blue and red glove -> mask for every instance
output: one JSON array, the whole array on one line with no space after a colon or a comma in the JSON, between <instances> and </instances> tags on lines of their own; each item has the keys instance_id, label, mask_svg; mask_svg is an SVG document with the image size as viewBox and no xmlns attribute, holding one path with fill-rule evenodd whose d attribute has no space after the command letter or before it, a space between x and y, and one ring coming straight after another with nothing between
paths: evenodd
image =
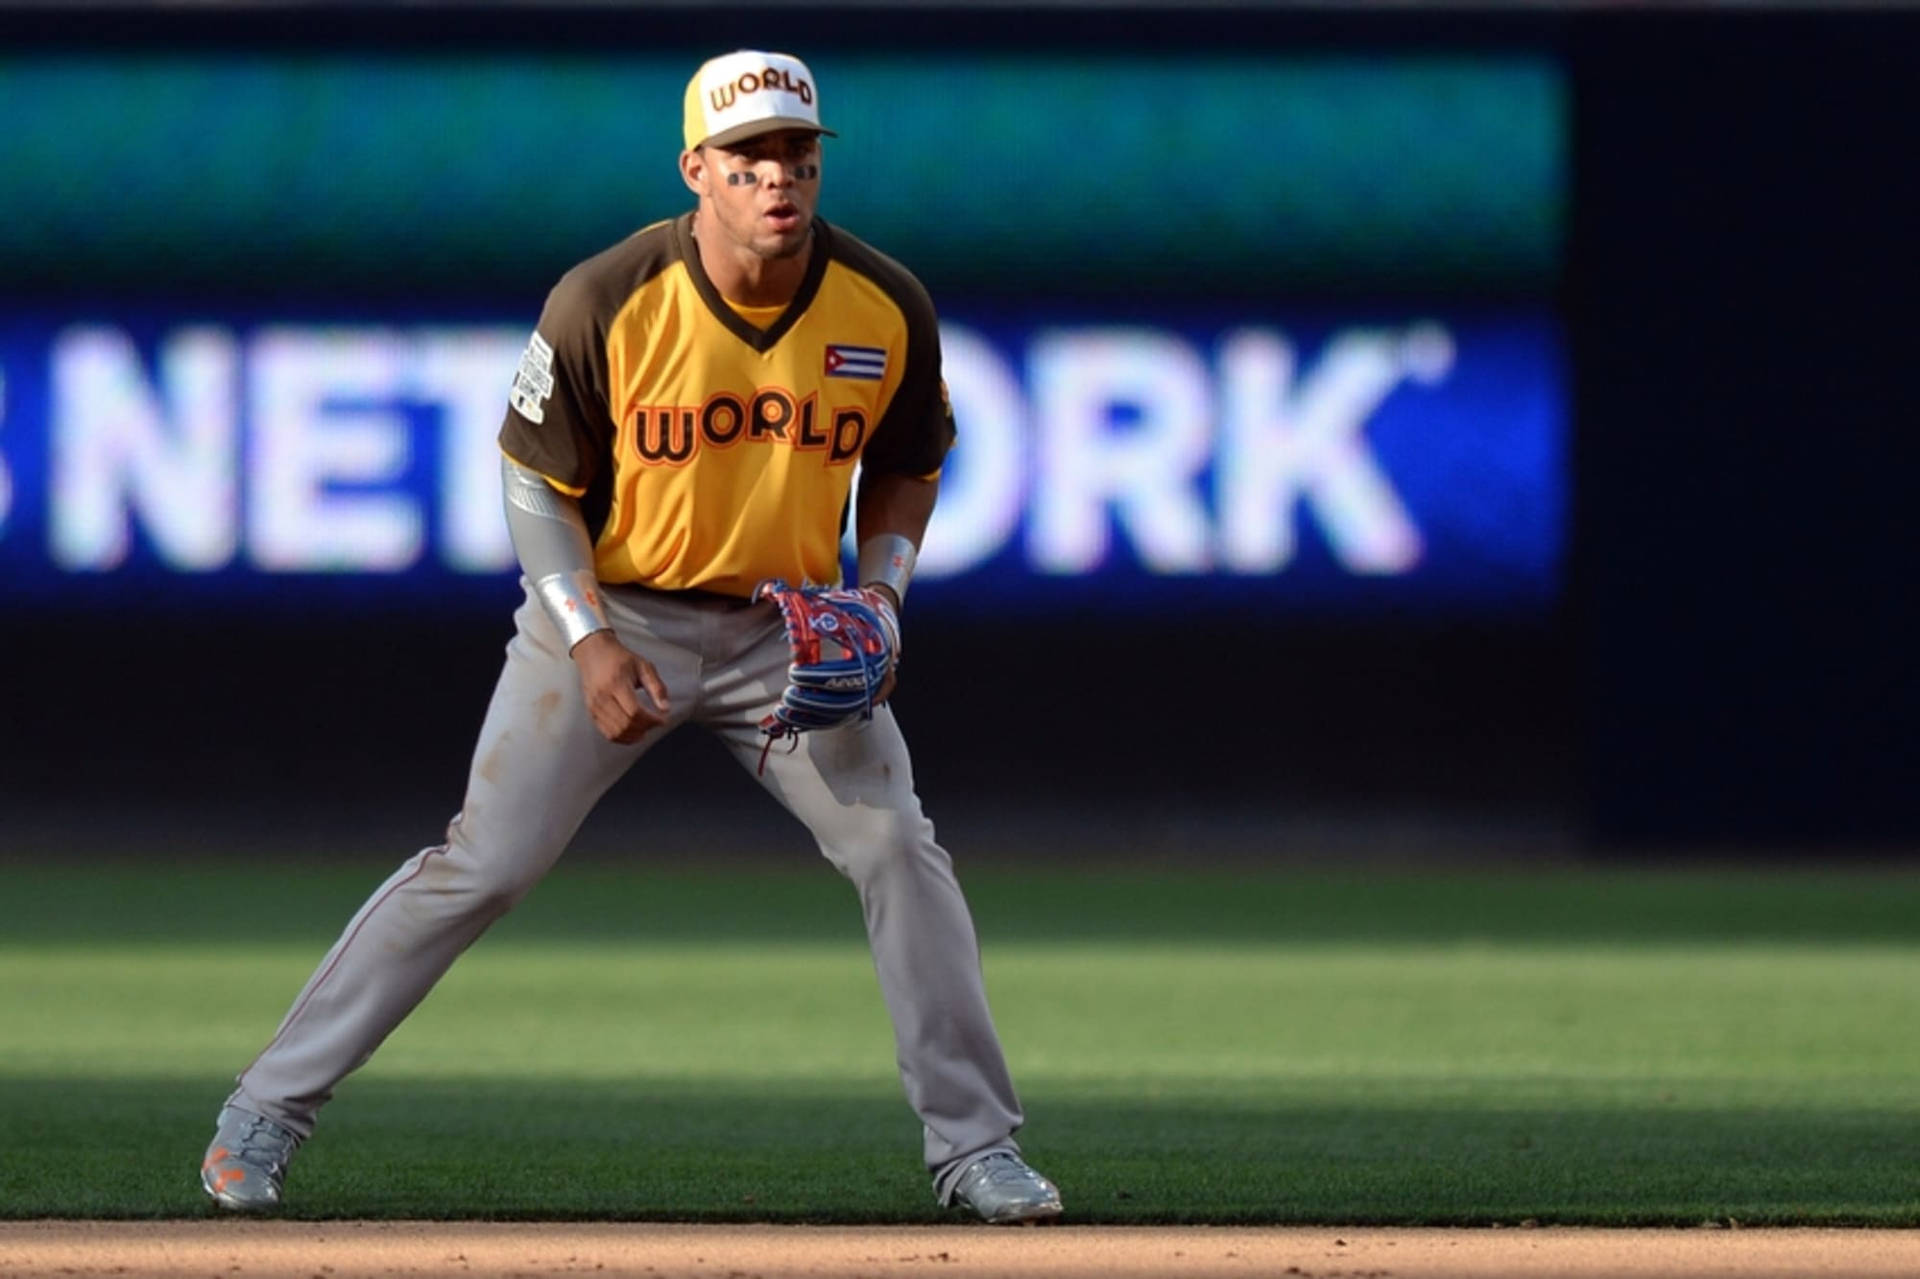
<instances>
[{"instance_id":1,"label":"blue and red glove","mask_svg":"<svg viewBox=\"0 0 1920 1279\"><path fill-rule=\"evenodd\" d=\"M878 696L897 663L900 646L898 619L886 594L872 588L791 587L781 579L766 579L755 588L753 600L773 600L781 610L791 654L787 686L774 710L760 724L770 741L871 717Z\"/></svg>"}]
</instances>

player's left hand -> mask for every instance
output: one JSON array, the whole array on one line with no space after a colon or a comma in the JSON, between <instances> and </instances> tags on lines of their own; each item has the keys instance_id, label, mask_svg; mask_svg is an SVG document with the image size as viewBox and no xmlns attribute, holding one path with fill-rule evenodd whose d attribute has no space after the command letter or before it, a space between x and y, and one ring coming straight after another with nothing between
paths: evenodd
<instances>
[{"instance_id":1,"label":"player's left hand","mask_svg":"<svg viewBox=\"0 0 1920 1279\"><path fill-rule=\"evenodd\" d=\"M772 737L789 736L869 717L893 690L900 645L897 603L891 591L879 586L855 588L790 587L783 580L771 579L758 585L753 598L773 601L781 610L791 654L787 689L761 727Z\"/></svg>"},{"instance_id":2,"label":"player's left hand","mask_svg":"<svg viewBox=\"0 0 1920 1279\"><path fill-rule=\"evenodd\" d=\"M868 597L876 611L882 612L890 622L893 653L885 678L874 697L875 704L884 704L897 686L900 640L898 616L900 608L900 601L891 588L883 584L876 583L858 588L859 593Z\"/></svg>"}]
</instances>

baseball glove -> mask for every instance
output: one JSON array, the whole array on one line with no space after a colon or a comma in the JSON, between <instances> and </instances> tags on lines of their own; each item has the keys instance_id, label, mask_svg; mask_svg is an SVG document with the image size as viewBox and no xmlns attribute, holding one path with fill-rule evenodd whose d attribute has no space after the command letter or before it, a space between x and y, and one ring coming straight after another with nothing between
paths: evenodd
<instances>
[{"instance_id":1,"label":"baseball glove","mask_svg":"<svg viewBox=\"0 0 1920 1279\"><path fill-rule=\"evenodd\" d=\"M770 741L872 717L875 699L897 664L900 643L897 617L886 595L869 588L790 587L783 579L767 579L755 588L753 600L773 600L781 611L791 654L787 686L774 710L760 724Z\"/></svg>"}]
</instances>

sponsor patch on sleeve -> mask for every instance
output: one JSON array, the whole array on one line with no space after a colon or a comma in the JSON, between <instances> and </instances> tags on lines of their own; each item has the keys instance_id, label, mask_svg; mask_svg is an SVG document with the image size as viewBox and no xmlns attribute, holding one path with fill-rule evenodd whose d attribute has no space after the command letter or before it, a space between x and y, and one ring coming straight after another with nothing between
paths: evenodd
<instances>
[{"instance_id":1,"label":"sponsor patch on sleeve","mask_svg":"<svg viewBox=\"0 0 1920 1279\"><path fill-rule=\"evenodd\" d=\"M510 392L510 403L513 409L529 421L538 424L544 422L544 404L551 394L554 385L552 371L554 350L536 331L532 334L518 366Z\"/></svg>"}]
</instances>

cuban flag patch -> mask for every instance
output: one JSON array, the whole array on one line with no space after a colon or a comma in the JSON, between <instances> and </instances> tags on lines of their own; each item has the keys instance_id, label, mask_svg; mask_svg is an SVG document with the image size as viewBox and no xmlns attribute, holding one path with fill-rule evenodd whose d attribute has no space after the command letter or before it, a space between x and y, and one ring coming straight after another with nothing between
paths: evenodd
<instances>
[{"instance_id":1,"label":"cuban flag patch","mask_svg":"<svg viewBox=\"0 0 1920 1279\"><path fill-rule=\"evenodd\" d=\"M882 380L886 371L887 353L885 348L840 344L828 344L825 351L824 364L824 375L828 377L849 378L863 380Z\"/></svg>"}]
</instances>

